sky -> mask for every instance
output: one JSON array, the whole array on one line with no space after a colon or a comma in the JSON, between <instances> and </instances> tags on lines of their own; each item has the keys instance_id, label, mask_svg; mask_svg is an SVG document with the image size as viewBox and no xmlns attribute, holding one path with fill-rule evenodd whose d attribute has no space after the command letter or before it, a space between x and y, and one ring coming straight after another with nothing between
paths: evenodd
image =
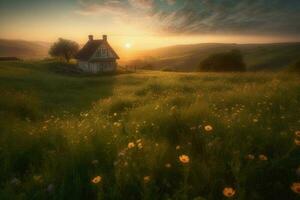
<instances>
[{"instance_id":1,"label":"sky","mask_svg":"<svg viewBox=\"0 0 300 200\"><path fill-rule=\"evenodd\" d=\"M211 42L232 43L260 43L281 42L300 41L300 0L50 0L0 0L0 38L53 42L60 37L74 40L81 44L86 43L88 34L93 34L95 38L101 38L103 34L107 34L110 42L118 48L126 50L135 49L148 49L178 44L205 43Z\"/></svg>"}]
</instances>

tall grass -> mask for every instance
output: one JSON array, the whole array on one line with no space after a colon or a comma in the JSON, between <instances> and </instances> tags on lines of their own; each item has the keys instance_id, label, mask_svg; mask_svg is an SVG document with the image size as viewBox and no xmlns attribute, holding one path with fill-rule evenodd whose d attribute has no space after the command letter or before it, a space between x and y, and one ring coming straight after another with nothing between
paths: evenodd
<instances>
[{"instance_id":1,"label":"tall grass","mask_svg":"<svg viewBox=\"0 0 300 200\"><path fill-rule=\"evenodd\" d=\"M225 187L233 188L236 192L232 199L298 199L298 195L290 189L291 184L300 180L296 172L300 164L300 147L294 143L295 132L300 129L300 82L298 77L291 75L251 73L241 74L220 74L149 72L108 77L83 77L63 75L51 72L45 63L21 64L4 63L0 67L1 108L0 139L0 199L227 199L222 192ZM190 158L188 163L182 163L178 157L184 154ZM93 184L92 179L98 176L102 177L99 182ZM211 125L212 130L205 129Z\"/></svg>"}]
</instances>

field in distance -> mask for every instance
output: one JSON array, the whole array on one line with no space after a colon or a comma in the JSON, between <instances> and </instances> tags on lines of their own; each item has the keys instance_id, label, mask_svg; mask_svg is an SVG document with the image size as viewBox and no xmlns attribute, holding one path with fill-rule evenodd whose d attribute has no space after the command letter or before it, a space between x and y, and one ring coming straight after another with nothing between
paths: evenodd
<instances>
[{"instance_id":1,"label":"field in distance","mask_svg":"<svg viewBox=\"0 0 300 200\"><path fill-rule=\"evenodd\" d=\"M34 62L0 62L0 199L199 199L223 199L227 196L242 200L251 199L298 199L293 183L299 181L300 149L300 80L298 75L283 73L181 73L147 71L111 76L88 76L68 75L51 70L61 64L50 61Z\"/></svg>"}]
</instances>

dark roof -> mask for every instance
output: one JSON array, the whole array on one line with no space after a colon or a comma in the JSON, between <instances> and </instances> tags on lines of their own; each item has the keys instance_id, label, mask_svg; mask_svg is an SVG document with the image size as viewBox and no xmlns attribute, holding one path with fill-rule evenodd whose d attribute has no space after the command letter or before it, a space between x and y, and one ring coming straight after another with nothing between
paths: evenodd
<instances>
[{"instance_id":1,"label":"dark roof","mask_svg":"<svg viewBox=\"0 0 300 200\"><path fill-rule=\"evenodd\" d=\"M119 57L116 53L108 43L108 42L101 40L91 40L93 41L88 41L83 47L77 54L75 57L75 58L80 60L84 60L86 61L90 59L93 54L94 54L97 49L101 44L106 43L107 47L111 50L115 57L115 59L119 59Z\"/></svg>"}]
</instances>

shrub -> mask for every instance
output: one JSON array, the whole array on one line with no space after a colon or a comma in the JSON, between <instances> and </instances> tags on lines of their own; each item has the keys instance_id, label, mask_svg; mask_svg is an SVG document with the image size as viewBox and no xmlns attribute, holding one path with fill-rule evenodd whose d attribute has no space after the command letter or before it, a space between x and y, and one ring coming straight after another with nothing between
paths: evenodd
<instances>
[{"instance_id":1,"label":"shrub","mask_svg":"<svg viewBox=\"0 0 300 200\"><path fill-rule=\"evenodd\" d=\"M246 66L244 62L242 53L238 50L232 50L232 51L224 53L220 53L211 55L205 59L201 62L199 67L201 72L202 71L220 72L239 71L246 71Z\"/></svg>"}]
</instances>

